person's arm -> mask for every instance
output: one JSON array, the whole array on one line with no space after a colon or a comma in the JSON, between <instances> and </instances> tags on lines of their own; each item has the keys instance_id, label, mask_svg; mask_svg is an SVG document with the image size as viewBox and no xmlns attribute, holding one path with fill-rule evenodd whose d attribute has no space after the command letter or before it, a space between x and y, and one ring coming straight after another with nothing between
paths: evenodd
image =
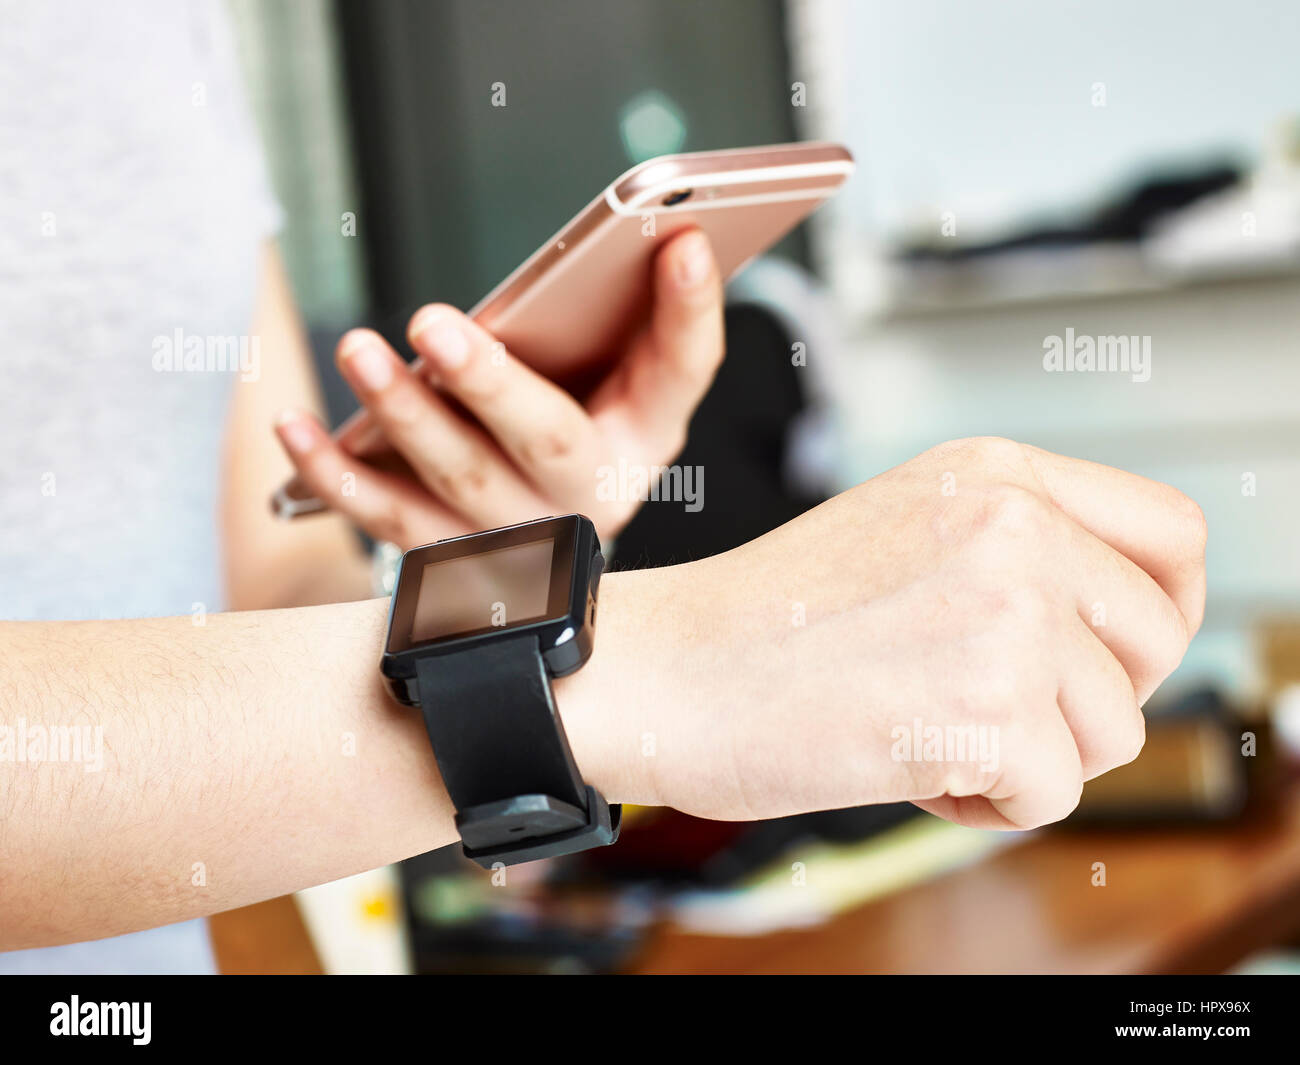
<instances>
[{"instance_id":1,"label":"person's arm","mask_svg":"<svg viewBox=\"0 0 1300 1065\"><path fill-rule=\"evenodd\" d=\"M945 444L844 494L740 549L683 566L605 576L594 653L583 670L555 682L556 702L582 774L611 801L671 806L706 818L750 819L879 802L908 801L961 824L1025 829L1063 818L1076 806L1083 782L1137 756L1144 734L1141 706L1182 657L1203 611L1205 526L1198 508L1175 490L1132 475L997 440ZM0 700L6 724L102 728L103 767L15 760L12 740L0 768L0 950L105 936L227 909L381 865L455 840L452 812L418 715L391 702L377 674L387 604L369 601L305 609L146 621L0 624ZM964 756L944 743L962 738Z\"/></svg>"},{"instance_id":2,"label":"person's arm","mask_svg":"<svg viewBox=\"0 0 1300 1065\"><path fill-rule=\"evenodd\" d=\"M369 566L358 539L344 518L331 513L292 523L277 520L269 509L270 494L294 472L270 430L285 409L308 409L321 414L323 403L310 350L277 245L268 241L261 258L251 335L258 337L259 371L256 380L239 380L233 385L223 455L221 523L227 602L231 610L251 610L353 600L370 595Z\"/></svg>"},{"instance_id":3,"label":"person's arm","mask_svg":"<svg viewBox=\"0 0 1300 1065\"><path fill-rule=\"evenodd\" d=\"M458 836L420 713L393 702L378 676L388 600L372 600L307 608L211 615L199 626L190 618L81 622L0 622L0 729L10 729L8 749L0 736L0 951L98 938L226 910L382 865L453 842ZM635 746L609 694L620 682L593 661L581 676L554 682L572 745L589 782L617 799L649 801L655 796L636 778ZM645 611L622 595L636 580L609 576L602 589L601 661L614 671L637 655L632 625ZM44 753L27 750L39 726L62 738ZM50 761L60 743L79 760ZM21 730L23 761L13 749Z\"/></svg>"}]
</instances>

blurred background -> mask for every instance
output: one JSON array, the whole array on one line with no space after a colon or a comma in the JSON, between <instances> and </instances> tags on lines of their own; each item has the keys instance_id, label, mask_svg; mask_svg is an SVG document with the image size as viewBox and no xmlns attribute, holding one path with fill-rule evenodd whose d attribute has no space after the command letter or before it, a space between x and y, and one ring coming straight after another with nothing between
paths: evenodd
<instances>
[{"instance_id":1,"label":"blurred background","mask_svg":"<svg viewBox=\"0 0 1300 1065\"><path fill-rule=\"evenodd\" d=\"M232 0L244 67L286 221L281 240L339 421L350 409L330 354L343 329L369 323L400 344L406 317L431 298L468 308L625 168L658 154L809 139L843 141L859 167L845 191L730 286L727 364L696 419L684 463L707 466L710 493L700 513L651 502L615 546L617 566L657 564L722 551L945 439L994 433L1172 482L1202 504L1210 524L1208 612L1185 663L1151 704L1148 746L1137 762L1089 785L1079 812L1061 827L1017 837L960 830L907 806L838 812L747 826L702 822L667 811L630 810L620 846L580 859L515 868L498 884L450 850L299 895L296 906L236 912L212 923L226 971L843 971L1300 972L1300 62L1300 9L1279 0L1033 2L1029 0L625 0L437 0ZM1053 337L1128 338L1149 359L1142 372L1047 372L1043 356ZM301 911L309 936L285 931Z\"/></svg>"}]
</instances>

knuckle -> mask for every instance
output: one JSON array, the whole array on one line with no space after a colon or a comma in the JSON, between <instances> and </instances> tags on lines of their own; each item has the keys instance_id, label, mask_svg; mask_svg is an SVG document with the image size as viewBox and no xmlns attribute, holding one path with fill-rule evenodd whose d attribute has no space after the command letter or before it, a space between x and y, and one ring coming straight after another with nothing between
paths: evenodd
<instances>
[{"instance_id":1,"label":"knuckle","mask_svg":"<svg viewBox=\"0 0 1300 1065\"><path fill-rule=\"evenodd\" d=\"M942 762L929 764L934 766L932 790L937 794L944 794L956 797L978 795L983 791L986 783L978 763L971 761L952 763Z\"/></svg>"},{"instance_id":2,"label":"knuckle","mask_svg":"<svg viewBox=\"0 0 1300 1065\"><path fill-rule=\"evenodd\" d=\"M382 416L394 431L400 433L408 433L414 430L421 422L427 411L423 398L415 389L391 385L375 398L375 405Z\"/></svg>"},{"instance_id":3,"label":"knuckle","mask_svg":"<svg viewBox=\"0 0 1300 1065\"><path fill-rule=\"evenodd\" d=\"M317 489L330 483L328 475L333 459L328 449L318 448L313 449L309 452L297 455L294 459L294 464L299 471L313 482L313 488Z\"/></svg>"},{"instance_id":4,"label":"knuckle","mask_svg":"<svg viewBox=\"0 0 1300 1065\"><path fill-rule=\"evenodd\" d=\"M1139 712L1134 712L1130 707L1129 722L1122 728L1120 741L1118 745L1120 758L1116 765L1122 765L1129 764L1137 759L1144 747L1146 736L1145 716Z\"/></svg>"},{"instance_id":5,"label":"knuckle","mask_svg":"<svg viewBox=\"0 0 1300 1065\"><path fill-rule=\"evenodd\" d=\"M490 356L483 358L473 358L459 368L443 375L454 384L455 391L472 403L480 405L497 404L505 394L510 382L509 366L505 363L494 363Z\"/></svg>"},{"instance_id":6,"label":"knuckle","mask_svg":"<svg viewBox=\"0 0 1300 1065\"><path fill-rule=\"evenodd\" d=\"M702 396L711 388L724 356L720 345L711 345L707 353L703 358L688 353L674 359L675 372L680 381L697 396Z\"/></svg>"},{"instance_id":7,"label":"knuckle","mask_svg":"<svg viewBox=\"0 0 1300 1065\"><path fill-rule=\"evenodd\" d=\"M1161 682L1173 674L1184 658L1189 641L1186 631L1186 624L1180 621L1180 632L1171 632L1151 652L1153 670Z\"/></svg>"},{"instance_id":8,"label":"knuckle","mask_svg":"<svg viewBox=\"0 0 1300 1065\"><path fill-rule=\"evenodd\" d=\"M987 682L989 673L1007 674L1016 685L1028 685L1032 679L1029 672L1031 655L1039 654L1057 627L1054 618L1055 607L1048 591L1031 582L1018 582L982 591L972 603L979 614L982 636L971 645L972 669Z\"/></svg>"},{"instance_id":9,"label":"knuckle","mask_svg":"<svg viewBox=\"0 0 1300 1065\"><path fill-rule=\"evenodd\" d=\"M1176 607L1167 601L1163 601L1158 615L1154 612L1142 615L1143 627L1141 641L1138 646L1141 664L1149 674L1161 681L1173 673L1183 660L1190 642L1192 634L1187 621Z\"/></svg>"},{"instance_id":10,"label":"knuckle","mask_svg":"<svg viewBox=\"0 0 1300 1065\"><path fill-rule=\"evenodd\" d=\"M315 452L303 457L297 468L311 485L314 492L325 501L337 506L342 496L342 486L343 475L349 472L347 465L336 456L323 449L319 449Z\"/></svg>"},{"instance_id":11,"label":"knuckle","mask_svg":"<svg viewBox=\"0 0 1300 1065\"><path fill-rule=\"evenodd\" d=\"M992 655L982 655L980 664L972 670L971 681L965 704L963 717L975 724L1004 724L1013 720L1030 699L1032 686L1025 672L1013 667L1008 658L998 656L995 661Z\"/></svg>"},{"instance_id":12,"label":"knuckle","mask_svg":"<svg viewBox=\"0 0 1300 1065\"><path fill-rule=\"evenodd\" d=\"M1087 742L1093 753L1086 768L1086 775L1090 779L1132 762L1138 757L1145 743L1146 731L1145 722L1132 689L1127 683L1117 684L1111 698L1104 700L1103 705L1096 707L1097 717L1087 725Z\"/></svg>"},{"instance_id":13,"label":"knuckle","mask_svg":"<svg viewBox=\"0 0 1300 1065\"><path fill-rule=\"evenodd\" d=\"M462 507L471 504L482 496L488 484L488 476L481 464L470 462L463 465L441 469L432 475L430 488L443 500L455 507Z\"/></svg>"},{"instance_id":14,"label":"knuckle","mask_svg":"<svg viewBox=\"0 0 1300 1065\"><path fill-rule=\"evenodd\" d=\"M1054 788L1051 793L1037 797L1029 813L1019 816L1013 823L1013 827L1020 831L1031 831L1063 821L1076 809L1082 796L1082 783L1073 798L1065 788Z\"/></svg>"},{"instance_id":15,"label":"knuckle","mask_svg":"<svg viewBox=\"0 0 1300 1065\"><path fill-rule=\"evenodd\" d=\"M1208 525L1203 510L1194 500L1180 492L1175 492L1175 508L1178 514L1178 520L1185 539L1197 557L1203 557L1208 539Z\"/></svg>"},{"instance_id":16,"label":"knuckle","mask_svg":"<svg viewBox=\"0 0 1300 1065\"><path fill-rule=\"evenodd\" d=\"M1165 663L1171 672L1181 663L1187 651L1193 636L1188 620L1175 605L1168 610L1169 618L1165 641Z\"/></svg>"},{"instance_id":17,"label":"knuckle","mask_svg":"<svg viewBox=\"0 0 1300 1065\"><path fill-rule=\"evenodd\" d=\"M1053 613L1054 603L1047 589L1035 583L1015 584L1004 593L1003 617L1018 629L1032 633L1047 631Z\"/></svg>"},{"instance_id":18,"label":"knuckle","mask_svg":"<svg viewBox=\"0 0 1300 1065\"><path fill-rule=\"evenodd\" d=\"M574 455L575 443L572 434L553 428L546 428L531 434L520 443L521 456L525 464L536 467L543 467L562 463Z\"/></svg>"},{"instance_id":19,"label":"knuckle","mask_svg":"<svg viewBox=\"0 0 1300 1065\"><path fill-rule=\"evenodd\" d=\"M1077 809L1082 798L1085 782L1084 771L1078 758L1062 762L1050 776L1038 775L1032 792L1035 799L1030 808L1032 812L1016 826L1022 829L1034 829L1065 820ZM1028 753L1029 757L1042 757L1036 753Z\"/></svg>"},{"instance_id":20,"label":"knuckle","mask_svg":"<svg viewBox=\"0 0 1300 1065\"><path fill-rule=\"evenodd\" d=\"M951 441L934 450L943 452L947 456L958 457L981 469L1003 471L1014 471L1017 475L1022 473L1028 468L1028 460L1022 445L1010 439L996 436L978 436Z\"/></svg>"},{"instance_id":21,"label":"knuckle","mask_svg":"<svg viewBox=\"0 0 1300 1065\"><path fill-rule=\"evenodd\" d=\"M1004 672L984 673L974 678L962 717L969 724L1001 726L1009 722L1018 703L1019 685Z\"/></svg>"},{"instance_id":22,"label":"knuckle","mask_svg":"<svg viewBox=\"0 0 1300 1065\"><path fill-rule=\"evenodd\" d=\"M1170 672L1180 664L1200 624L1200 615L1187 616L1179 609L1175 607L1175 624L1176 658Z\"/></svg>"},{"instance_id":23,"label":"knuckle","mask_svg":"<svg viewBox=\"0 0 1300 1065\"><path fill-rule=\"evenodd\" d=\"M987 785L986 777L976 762L960 762L926 760L916 760L911 767L911 780L918 793L925 796L946 795L959 798L982 794Z\"/></svg>"},{"instance_id":24,"label":"knuckle","mask_svg":"<svg viewBox=\"0 0 1300 1065\"><path fill-rule=\"evenodd\" d=\"M1055 518L1052 506L1036 492L1013 483L999 482L984 489L976 509L973 526L977 533L1020 551L1023 540L1043 538L1052 526Z\"/></svg>"},{"instance_id":25,"label":"knuckle","mask_svg":"<svg viewBox=\"0 0 1300 1065\"><path fill-rule=\"evenodd\" d=\"M1040 825L1044 825L1062 821L1069 817L1078 807L1082 798L1084 781L1081 769L1077 769L1072 775L1063 774L1059 784L1059 789L1045 810L1045 816Z\"/></svg>"}]
</instances>

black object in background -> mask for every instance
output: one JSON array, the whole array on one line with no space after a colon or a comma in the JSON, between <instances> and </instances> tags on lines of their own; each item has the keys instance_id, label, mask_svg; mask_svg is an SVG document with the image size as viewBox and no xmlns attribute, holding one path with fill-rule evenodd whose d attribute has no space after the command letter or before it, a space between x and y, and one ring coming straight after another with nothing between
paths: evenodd
<instances>
[{"instance_id":1,"label":"black object in background","mask_svg":"<svg viewBox=\"0 0 1300 1065\"><path fill-rule=\"evenodd\" d=\"M1099 243L1110 243L1142 240L1163 219L1201 199L1237 185L1243 178L1242 170L1233 163L1212 163L1188 172L1158 172L1139 181L1073 225L1036 227L993 242L949 247L929 244L905 250L899 258L910 261L959 263L978 260L1003 253L1033 249L1068 249Z\"/></svg>"},{"instance_id":2,"label":"black object in background","mask_svg":"<svg viewBox=\"0 0 1300 1065\"><path fill-rule=\"evenodd\" d=\"M351 127L363 200L358 222L371 281L372 323L401 345L406 317L421 304L437 298L467 309L480 299L621 172L638 162L624 145L622 115L631 101L658 93L676 111L682 135L677 151L707 150L795 140L781 0L621 0L550 0L545 4L516 0L336 0ZM801 234L783 244L787 256L804 259ZM493 106L496 85L504 94L504 106Z\"/></svg>"},{"instance_id":3,"label":"black object in background","mask_svg":"<svg viewBox=\"0 0 1300 1065\"><path fill-rule=\"evenodd\" d=\"M737 547L787 522L821 500L796 493L784 483L782 473L791 426L806 405L797 368L790 363L791 338L770 311L755 305L730 305L726 312L726 357L711 388L693 416L685 449L673 464L702 469L702 507L691 513L680 500L647 501L617 539L611 569L639 568L677 563L710 556Z\"/></svg>"}]
</instances>

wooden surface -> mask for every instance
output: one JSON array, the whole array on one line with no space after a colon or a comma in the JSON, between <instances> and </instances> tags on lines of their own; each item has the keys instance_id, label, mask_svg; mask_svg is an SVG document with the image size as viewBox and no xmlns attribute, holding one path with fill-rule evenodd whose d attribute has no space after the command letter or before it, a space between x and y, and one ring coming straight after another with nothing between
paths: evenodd
<instances>
[{"instance_id":1,"label":"wooden surface","mask_svg":"<svg viewBox=\"0 0 1300 1065\"><path fill-rule=\"evenodd\" d=\"M1270 814L1256 815L1239 827L1149 831L1053 832L970 867L859 907L818 928L749 939L689 935L667 929L652 940L636 971L651 973L1108 973L1221 972L1257 949L1288 941L1300 932L1300 789L1294 789ZM1106 886L1093 886L1093 863L1105 862Z\"/></svg>"},{"instance_id":2,"label":"wooden surface","mask_svg":"<svg viewBox=\"0 0 1300 1065\"><path fill-rule=\"evenodd\" d=\"M318 975L323 971L314 947L292 896L286 896L213 916L209 921L209 931L219 969L222 974L273 974Z\"/></svg>"},{"instance_id":3,"label":"wooden surface","mask_svg":"<svg viewBox=\"0 0 1300 1065\"><path fill-rule=\"evenodd\" d=\"M692 935L666 928L652 936L635 971L651 973L1127 973L1223 971L1256 950L1294 939L1300 932L1300 788L1293 788L1271 813L1253 815L1239 827L1146 831L1052 832L979 863L856 908L815 929L749 938ZM221 970L228 973L315 973L321 968L292 898L283 898L215 917L211 931ZM1106 886L1093 886L1095 862L1105 862Z\"/></svg>"}]
</instances>

